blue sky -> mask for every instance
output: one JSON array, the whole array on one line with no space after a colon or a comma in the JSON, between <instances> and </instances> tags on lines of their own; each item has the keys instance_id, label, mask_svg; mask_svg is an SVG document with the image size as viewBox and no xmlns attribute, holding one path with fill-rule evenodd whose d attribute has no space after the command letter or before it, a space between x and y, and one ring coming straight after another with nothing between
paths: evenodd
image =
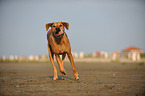
<instances>
[{"instance_id":1,"label":"blue sky","mask_svg":"<svg viewBox=\"0 0 145 96\"><path fill-rule=\"evenodd\" d=\"M66 30L71 43L72 48L72 52L77 52L84 51L86 54L97 51L102 51L113 52L117 50L121 50L127 47L131 46L135 46L144 50L145 50L145 1L143 0L70 0L29 0L1 0L0 3L0 56L8 56L13 55L22 56L37 55L48 54L47 47L47 42L45 24L51 22L64 21L69 22L70 26L69 30Z\"/></svg>"}]
</instances>

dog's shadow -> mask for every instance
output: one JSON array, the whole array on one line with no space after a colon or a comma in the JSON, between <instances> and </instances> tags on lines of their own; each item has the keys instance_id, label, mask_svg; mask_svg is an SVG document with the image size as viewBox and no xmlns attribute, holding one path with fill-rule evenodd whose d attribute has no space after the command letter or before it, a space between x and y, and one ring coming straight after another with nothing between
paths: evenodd
<instances>
[{"instance_id":1,"label":"dog's shadow","mask_svg":"<svg viewBox=\"0 0 145 96\"><path fill-rule=\"evenodd\" d=\"M72 80L74 81L75 80L71 78L63 75L62 76L58 76L58 80L63 80L67 79ZM53 79L54 76L47 76L52 79Z\"/></svg>"}]
</instances>

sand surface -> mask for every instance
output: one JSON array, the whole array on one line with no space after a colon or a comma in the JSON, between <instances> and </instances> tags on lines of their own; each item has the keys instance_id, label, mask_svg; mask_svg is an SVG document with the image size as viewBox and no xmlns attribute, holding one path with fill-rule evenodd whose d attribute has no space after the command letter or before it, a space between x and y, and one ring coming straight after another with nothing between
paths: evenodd
<instances>
[{"instance_id":1,"label":"sand surface","mask_svg":"<svg viewBox=\"0 0 145 96\"><path fill-rule=\"evenodd\" d=\"M65 76L61 75L60 71L59 73L58 65L56 64L58 70L58 74L59 80L55 81L52 80L53 76L53 71L51 63L26 62L15 63L15 62L7 63L0 63L0 96L145 96L145 64L139 63L121 63L117 62L107 63L98 63L93 62L93 63L89 62L85 63L81 62L75 62L80 78L80 80L76 81L73 74L72 68L69 62L65 62L64 66L67 73Z\"/></svg>"}]
</instances>

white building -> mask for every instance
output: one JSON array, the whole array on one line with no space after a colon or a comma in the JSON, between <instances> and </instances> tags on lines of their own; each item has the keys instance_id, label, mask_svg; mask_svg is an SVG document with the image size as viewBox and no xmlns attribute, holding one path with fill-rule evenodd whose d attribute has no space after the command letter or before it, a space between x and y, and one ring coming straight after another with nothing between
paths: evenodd
<instances>
[{"instance_id":1,"label":"white building","mask_svg":"<svg viewBox=\"0 0 145 96\"><path fill-rule=\"evenodd\" d=\"M29 58L30 61L37 60L35 61L39 60L39 56L35 55L37 56L30 55Z\"/></svg>"},{"instance_id":2,"label":"white building","mask_svg":"<svg viewBox=\"0 0 145 96\"><path fill-rule=\"evenodd\" d=\"M32 55L30 55L29 58L30 61L33 61L34 60L34 56Z\"/></svg>"},{"instance_id":3,"label":"white building","mask_svg":"<svg viewBox=\"0 0 145 96\"><path fill-rule=\"evenodd\" d=\"M141 57L140 58L140 53L136 52L129 52L128 55L128 59L132 60L133 61L140 61Z\"/></svg>"},{"instance_id":4,"label":"white building","mask_svg":"<svg viewBox=\"0 0 145 96\"><path fill-rule=\"evenodd\" d=\"M6 56L2 56L1 59L5 61L7 59Z\"/></svg>"},{"instance_id":5,"label":"white building","mask_svg":"<svg viewBox=\"0 0 145 96\"><path fill-rule=\"evenodd\" d=\"M9 58L9 60L14 60L14 56L12 54Z\"/></svg>"},{"instance_id":6,"label":"white building","mask_svg":"<svg viewBox=\"0 0 145 96\"><path fill-rule=\"evenodd\" d=\"M84 58L85 55L84 52L80 52L79 55L80 58Z\"/></svg>"},{"instance_id":7,"label":"white building","mask_svg":"<svg viewBox=\"0 0 145 96\"><path fill-rule=\"evenodd\" d=\"M73 52L72 54L74 58L78 58L78 53L77 52Z\"/></svg>"}]
</instances>

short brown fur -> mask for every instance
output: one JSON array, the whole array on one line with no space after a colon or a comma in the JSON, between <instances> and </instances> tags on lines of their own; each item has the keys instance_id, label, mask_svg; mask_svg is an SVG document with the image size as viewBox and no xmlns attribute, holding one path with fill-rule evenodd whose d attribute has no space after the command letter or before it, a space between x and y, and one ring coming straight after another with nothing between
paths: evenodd
<instances>
[{"instance_id":1,"label":"short brown fur","mask_svg":"<svg viewBox=\"0 0 145 96\"><path fill-rule=\"evenodd\" d=\"M60 69L60 71L64 76L66 73L66 72L63 66L64 61L66 54L67 54L70 61L72 65L75 78L78 80L79 78L74 62L71 52L71 48L69 40L65 32L64 33L65 27L68 31L69 27L69 24L65 22L52 22L54 23L50 23L46 24L46 31L48 31L47 35L48 45L49 57L54 69L54 76L53 80L57 80L58 78L57 74L57 70L54 63L53 56L55 55L57 61ZM58 34L60 31L61 29L62 31L61 35L58 36ZM60 55L62 55L62 60L61 62ZM48 32L49 27L51 27L51 28Z\"/></svg>"}]
</instances>

